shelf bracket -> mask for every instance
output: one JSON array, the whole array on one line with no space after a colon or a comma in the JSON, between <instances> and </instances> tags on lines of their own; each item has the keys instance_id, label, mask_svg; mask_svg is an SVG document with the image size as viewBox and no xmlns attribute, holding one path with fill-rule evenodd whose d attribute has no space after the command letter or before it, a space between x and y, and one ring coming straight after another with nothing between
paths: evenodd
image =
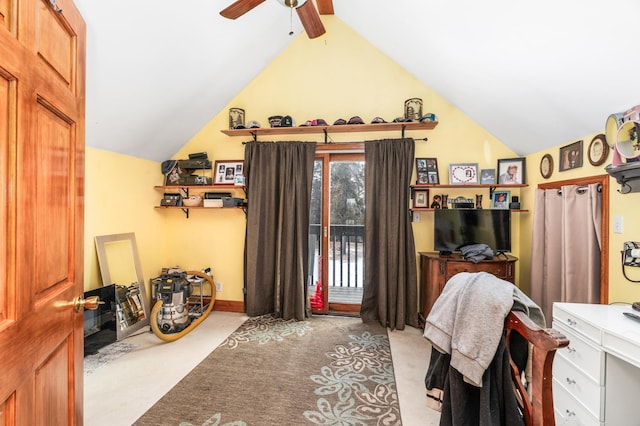
<instances>
[{"instance_id":1,"label":"shelf bracket","mask_svg":"<svg viewBox=\"0 0 640 426\"><path fill-rule=\"evenodd\" d=\"M185 214L187 219L189 218L189 209L187 208L182 208L182 210Z\"/></svg>"},{"instance_id":2,"label":"shelf bracket","mask_svg":"<svg viewBox=\"0 0 640 426\"><path fill-rule=\"evenodd\" d=\"M257 142L257 132L255 131L251 131L253 132L250 132L252 136L254 142Z\"/></svg>"},{"instance_id":3,"label":"shelf bracket","mask_svg":"<svg viewBox=\"0 0 640 426\"><path fill-rule=\"evenodd\" d=\"M326 144L330 143L328 141L328 133L326 128L323 128L324 138L324 143Z\"/></svg>"},{"instance_id":4,"label":"shelf bracket","mask_svg":"<svg viewBox=\"0 0 640 426\"><path fill-rule=\"evenodd\" d=\"M405 135L405 133L406 125L402 125L401 132L401 138L404 139Z\"/></svg>"}]
</instances>

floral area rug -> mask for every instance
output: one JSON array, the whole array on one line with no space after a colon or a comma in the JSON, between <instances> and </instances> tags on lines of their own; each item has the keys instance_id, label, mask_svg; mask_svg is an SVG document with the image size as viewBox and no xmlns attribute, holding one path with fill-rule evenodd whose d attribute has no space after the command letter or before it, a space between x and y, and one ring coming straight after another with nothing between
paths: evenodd
<instances>
[{"instance_id":1,"label":"floral area rug","mask_svg":"<svg viewBox=\"0 0 640 426\"><path fill-rule=\"evenodd\" d=\"M304 321L285 321L268 315L249 319L150 409L136 421L135 425L227 426L372 425L402 425L400 414L389 342L386 329L377 324L363 324L359 318L351 318L316 316Z\"/></svg>"}]
</instances>

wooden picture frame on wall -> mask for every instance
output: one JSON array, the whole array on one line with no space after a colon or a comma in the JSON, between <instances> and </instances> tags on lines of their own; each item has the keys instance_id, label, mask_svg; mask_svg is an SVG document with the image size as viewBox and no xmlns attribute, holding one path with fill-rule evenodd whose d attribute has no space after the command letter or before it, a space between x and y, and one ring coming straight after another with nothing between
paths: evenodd
<instances>
[{"instance_id":1,"label":"wooden picture frame on wall","mask_svg":"<svg viewBox=\"0 0 640 426\"><path fill-rule=\"evenodd\" d=\"M559 171L565 171L581 167L583 166L583 141L581 140L565 146L564 146L559 149Z\"/></svg>"}]
</instances>

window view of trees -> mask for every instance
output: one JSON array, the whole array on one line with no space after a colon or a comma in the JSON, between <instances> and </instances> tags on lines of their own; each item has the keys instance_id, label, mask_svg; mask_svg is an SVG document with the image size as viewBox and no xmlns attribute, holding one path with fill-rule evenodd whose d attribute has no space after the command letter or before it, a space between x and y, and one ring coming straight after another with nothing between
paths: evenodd
<instances>
[{"instance_id":1,"label":"window view of trees","mask_svg":"<svg viewBox=\"0 0 640 426\"><path fill-rule=\"evenodd\" d=\"M364 225L364 213L365 209L364 190L364 162L335 162L331 164L330 213L332 225L340 224L353 225Z\"/></svg>"}]
</instances>

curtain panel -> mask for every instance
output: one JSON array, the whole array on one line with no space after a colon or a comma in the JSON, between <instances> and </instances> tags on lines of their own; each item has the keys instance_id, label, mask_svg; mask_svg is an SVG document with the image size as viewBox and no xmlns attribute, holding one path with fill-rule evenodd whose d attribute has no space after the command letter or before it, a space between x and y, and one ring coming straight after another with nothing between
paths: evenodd
<instances>
[{"instance_id":1,"label":"curtain panel","mask_svg":"<svg viewBox=\"0 0 640 426\"><path fill-rule=\"evenodd\" d=\"M413 171L414 153L414 140L410 138L400 139L372 141L365 142L365 193L366 200L365 223L365 263L363 297L360 314L364 322L378 321L382 326L402 330L406 324L418 327L417 304L417 278L415 245L409 210L410 179Z\"/></svg>"},{"instance_id":2,"label":"curtain panel","mask_svg":"<svg viewBox=\"0 0 640 426\"><path fill-rule=\"evenodd\" d=\"M531 271L531 297L542 309L548 324L551 320L553 302L590 303L599 303L600 287L601 228L602 214L602 198L596 183L586 186L566 185L558 189L537 189L536 194L533 227Z\"/></svg>"},{"instance_id":3,"label":"curtain panel","mask_svg":"<svg viewBox=\"0 0 640 426\"><path fill-rule=\"evenodd\" d=\"M246 312L250 317L273 313L285 319L302 320L310 315L307 296L309 211L310 205L316 143L311 142L251 142L246 144L244 165L248 207L245 246L245 302Z\"/></svg>"}]
</instances>

